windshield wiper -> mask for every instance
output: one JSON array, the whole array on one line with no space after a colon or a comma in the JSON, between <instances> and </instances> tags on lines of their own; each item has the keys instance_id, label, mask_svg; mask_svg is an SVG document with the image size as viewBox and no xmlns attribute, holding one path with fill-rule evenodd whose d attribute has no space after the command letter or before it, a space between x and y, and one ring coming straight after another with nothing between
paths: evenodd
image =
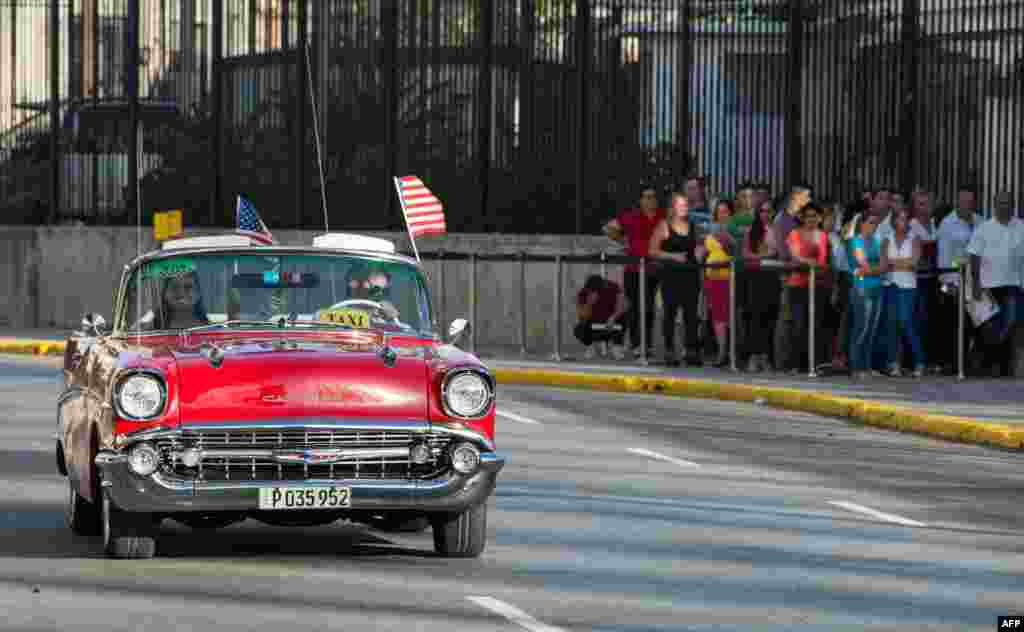
<instances>
[{"instance_id":1,"label":"windshield wiper","mask_svg":"<svg viewBox=\"0 0 1024 632\"><path fill-rule=\"evenodd\" d=\"M276 323L269 321L247 320L231 320L222 322L195 326L181 331L186 334L196 332L218 329L229 328L233 326L245 327L268 328L277 327Z\"/></svg>"}]
</instances>

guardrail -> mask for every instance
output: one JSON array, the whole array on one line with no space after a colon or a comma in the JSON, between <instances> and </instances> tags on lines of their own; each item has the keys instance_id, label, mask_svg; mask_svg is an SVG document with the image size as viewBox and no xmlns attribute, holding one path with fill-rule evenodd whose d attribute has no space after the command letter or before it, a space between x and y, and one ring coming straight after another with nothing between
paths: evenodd
<instances>
[{"instance_id":1,"label":"guardrail","mask_svg":"<svg viewBox=\"0 0 1024 632\"><path fill-rule=\"evenodd\" d=\"M512 254L486 254L439 251L419 253L422 260L438 262L438 292L441 297L440 315L443 323L445 314L445 261L468 261L470 266L470 330L469 351L476 352L477 310L477 266L479 262L520 262L520 350L523 355L527 354L526 264L531 263L553 263L555 324L552 360L561 362L562 333L563 267L566 263L601 264L601 277L607 278L607 265L639 264L639 321L641 364L649 364L647 354L646 305L647 269L650 261L661 262L655 258L601 253L596 255L530 254L523 252ZM801 264L761 262L759 267L783 272L809 272L808 357L810 370L809 377L817 377L815 357L816 276L820 268ZM734 259L728 263L711 264L697 263L672 263L675 269L707 270L729 268L729 344L730 370L738 372L736 346L736 286L738 261ZM956 267L919 269L918 278L924 278L949 273L959 274L958 297L957 366L958 379L965 380L965 351L964 346L966 303L964 288L965 264Z\"/></svg>"}]
</instances>

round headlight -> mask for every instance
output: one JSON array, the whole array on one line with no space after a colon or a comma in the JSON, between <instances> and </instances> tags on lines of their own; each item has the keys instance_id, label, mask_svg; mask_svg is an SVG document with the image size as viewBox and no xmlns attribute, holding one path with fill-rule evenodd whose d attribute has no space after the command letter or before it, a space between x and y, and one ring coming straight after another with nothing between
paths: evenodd
<instances>
[{"instance_id":1,"label":"round headlight","mask_svg":"<svg viewBox=\"0 0 1024 632\"><path fill-rule=\"evenodd\" d=\"M491 394L489 385L483 377L473 372L463 372L450 379L446 386L444 395L446 403L451 412L460 417L475 417L484 413L490 402Z\"/></svg>"},{"instance_id":2,"label":"round headlight","mask_svg":"<svg viewBox=\"0 0 1024 632\"><path fill-rule=\"evenodd\" d=\"M133 447L129 453L129 466L134 473L141 476L147 476L155 472L159 464L159 456L157 450L149 444L145 443L141 443Z\"/></svg>"},{"instance_id":3,"label":"round headlight","mask_svg":"<svg viewBox=\"0 0 1024 632\"><path fill-rule=\"evenodd\" d=\"M121 411L125 416L135 419L151 418L159 414L163 405L164 394L162 384L155 377L143 374L137 374L129 377L122 382L118 391L118 403Z\"/></svg>"},{"instance_id":4,"label":"round headlight","mask_svg":"<svg viewBox=\"0 0 1024 632\"><path fill-rule=\"evenodd\" d=\"M462 474L469 474L476 470L480 462L480 457L479 450L473 445L466 443L462 443L455 448L452 453L452 465L456 471Z\"/></svg>"}]
</instances>

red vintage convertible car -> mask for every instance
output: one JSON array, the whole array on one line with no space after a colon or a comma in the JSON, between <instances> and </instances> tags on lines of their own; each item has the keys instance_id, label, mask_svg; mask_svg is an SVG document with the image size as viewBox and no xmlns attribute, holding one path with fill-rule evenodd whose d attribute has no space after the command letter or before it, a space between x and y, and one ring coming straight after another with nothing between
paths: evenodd
<instances>
[{"instance_id":1,"label":"red vintage convertible car","mask_svg":"<svg viewBox=\"0 0 1024 632\"><path fill-rule=\"evenodd\" d=\"M99 315L87 314L81 331L69 338L65 358L65 389L58 402L57 466L68 479L67 523L76 535L102 535L107 555L140 559L155 555L159 521L169 517L196 529L221 527L250 518L274 525L309 526L345 519L392 529L433 527L435 550L443 556L477 557L485 547L487 503L504 462L494 445L495 378L477 358L453 345L469 326L462 318L454 321L445 341L438 335L427 285L416 261L394 253L392 242L357 235L329 234L316 239L312 247L255 246L242 236L199 237L169 243L126 266L115 300L111 332Z\"/></svg>"}]
</instances>

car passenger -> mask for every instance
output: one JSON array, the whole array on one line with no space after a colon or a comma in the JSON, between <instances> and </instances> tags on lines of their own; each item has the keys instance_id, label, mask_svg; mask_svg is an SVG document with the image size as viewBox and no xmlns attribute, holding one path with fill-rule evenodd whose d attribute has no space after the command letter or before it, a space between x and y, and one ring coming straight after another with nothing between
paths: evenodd
<instances>
[{"instance_id":1,"label":"car passenger","mask_svg":"<svg viewBox=\"0 0 1024 632\"><path fill-rule=\"evenodd\" d=\"M202 301L202 295L198 276L194 271L186 274L167 278L161 281L161 308L155 324L155 329L183 329L195 326L209 324L207 313Z\"/></svg>"}]
</instances>

